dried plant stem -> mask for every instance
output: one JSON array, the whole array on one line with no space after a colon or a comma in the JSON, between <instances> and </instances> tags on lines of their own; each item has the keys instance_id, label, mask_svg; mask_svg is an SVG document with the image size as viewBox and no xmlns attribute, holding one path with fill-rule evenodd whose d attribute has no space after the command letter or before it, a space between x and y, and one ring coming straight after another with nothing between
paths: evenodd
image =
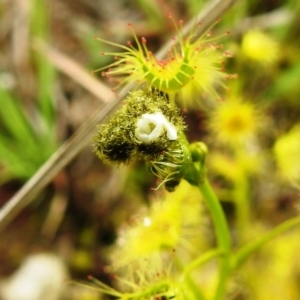
<instances>
[{"instance_id":1,"label":"dried plant stem","mask_svg":"<svg viewBox=\"0 0 300 300\"><path fill-rule=\"evenodd\" d=\"M45 163L35 174L0 210L0 230L4 228L15 216L19 211L30 203L40 192L58 173L62 169L87 145L91 142L91 138L95 130L96 123L101 123L105 117L113 112L121 101L132 88L133 88L134 84L130 84L122 90L117 99L108 99L107 104L102 108L101 108L77 130L75 134L60 147ZM195 20L201 20L203 25L199 31L199 34L203 33L207 28L229 8L233 5L236 0L216 0L209 3L196 18L187 23L183 29L183 34L187 34L192 28L195 23ZM165 57L172 41L163 46L160 51L156 55L158 59Z\"/></svg>"},{"instance_id":2,"label":"dried plant stem","mask_svg":"<svg viewBox=\"0 0 300 300\"><path fill-rule=\"evenodd\" d=\"M76 62L67 56L55 49L49 46L39 39L35 39L33 43L33 48L41 54L60 71L67 75L87 90L87 91L95 96L105 103L111 101L115 96L111 89L97 79L89 73L80 65Z\"/></svg>"}]
</instances>

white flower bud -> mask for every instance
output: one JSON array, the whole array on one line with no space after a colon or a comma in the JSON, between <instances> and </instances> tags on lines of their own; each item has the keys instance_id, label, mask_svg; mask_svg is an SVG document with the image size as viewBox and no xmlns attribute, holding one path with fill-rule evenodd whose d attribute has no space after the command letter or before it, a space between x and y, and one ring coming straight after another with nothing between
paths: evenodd
<instances>
[{"instance_id":1,"label":"white flower bud","mask_svg":"<svg viewBox=\"0 0 300 300\"><path fill-rule=\"evenodd\" d=\"M150 114L143 114L136 124L135 136L140 140L145 143L149 143L155 140L160 137L165 131L169 140L177 140L177 131L175 127L169 122L161 112Z\"/></svg>"}]
</instances>

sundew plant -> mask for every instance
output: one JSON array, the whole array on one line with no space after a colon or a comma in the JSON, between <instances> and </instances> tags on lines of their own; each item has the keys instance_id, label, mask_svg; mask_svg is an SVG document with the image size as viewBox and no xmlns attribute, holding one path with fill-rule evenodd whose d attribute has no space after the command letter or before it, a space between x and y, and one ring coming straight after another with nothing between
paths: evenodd
<instances>
[{"instance_id":1,"label":"sundew plant","mask_svg":"<svg viewBox=\"0 0 300 300\"><path fill-rule=\"evenodd\" d=\"M278 225L271 230L254 235L251 229L251 210L248 198L249 192L249 178L258 172L260 162L255 154L257 134L264 122L262 108L243 98L238 87L239 77L234 73L227 72L225 66L232 52L220 42L230 38L229 32L214 36L214 27L220 20L202 34L197 34L202 22L196 23L187 38L182 33L183 20L177 21L169 14L175 32L174 43L165 59L157 59L148 47L146 38L137 36L132 24L128 25L133 37L133 42L122 45L96 37L100 41L116 49L102 54L113 58L113 62L97 71L114 83L116 91L127 83L135 84L134 90L128 94L121 108L104 124L98 126L93 142L95 154L103 161L113 166L132 165L137 161L145 161L149 170L149 176L157 177L157 184L152 189L153 201L150 206L137 214L132 224L124 225L115 247L111 252L111 264L108 269L115 277L115 286L111 287L91 277L97 290L118 299L151 299L156 300L179 299L197 300L206 299L234 299L241 292L235 276L248 257L277 235L300 223L298 216ZM236 206L236 226L237 230L233 231L219 199L219 194L210 183L210 175L225 177L233 186L230 194ZM210 136L207 143L197 141L189 142L187 132L192 129L183 116L183 108L188 108L192 111L200 110L206 114ZM276 143L275 152L284 170L298 180L298 172L292 173L285 164L285 143L300 131L296 126L291 132ZM259 34L246 36L240 51L251 54L253 60L259 60L260 50L255 50L250 38L260 38ZM208 150L211 142L227 149L225 154Z\"/></svg>"}]
</instances>

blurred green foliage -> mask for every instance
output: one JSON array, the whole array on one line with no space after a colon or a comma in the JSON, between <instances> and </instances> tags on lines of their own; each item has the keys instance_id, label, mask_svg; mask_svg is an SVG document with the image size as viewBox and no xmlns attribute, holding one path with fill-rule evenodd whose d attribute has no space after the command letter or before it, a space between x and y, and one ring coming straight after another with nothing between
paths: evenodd
<instances>
[{"instance_id":1,"label":"blurred green foliage","mask_svg":"<svg viewBox=\"0 0 300 300\"><path fill-rule=\"evenodd\" d=\"M31 177L44 162L46 161L56 148L55 136L52 129L45 128L45 124L40 124L43 126L37 126L37 122L32 121L26 113L21 103L18 99L14 98L6 90L0 90L1 106L0 114L1 118L0 139L0 161L4 168L0 173L0 183L3 183L11 179L18 179L25 180ZM45 118L40 121L45 121Z\"/></svg>"},{"instance_id":2,"label":"blurred green foliage","mask_svg":"<svg viewBox=\"0 0 300 300\"><path fill-rule=\"evenodd\" d=\"M0 185L12 179L26 180L29 179L57 148L56 125L56 115L54 99L54 85L56 72L51 64L44 57L33 52L30 53L33 59L33 66L35 69L35 84L37 88L35 97L26 106L24 101L12 91L4 87L0 88L1 109L0 112L0 163L2 167L0 170ZM31 8L30 23L30 42L37 37L47 40L50 38L49 18L47 4L42 1L33 1ZM26 83L26 75L22 80Z\"/></svg>"}]
</instances>

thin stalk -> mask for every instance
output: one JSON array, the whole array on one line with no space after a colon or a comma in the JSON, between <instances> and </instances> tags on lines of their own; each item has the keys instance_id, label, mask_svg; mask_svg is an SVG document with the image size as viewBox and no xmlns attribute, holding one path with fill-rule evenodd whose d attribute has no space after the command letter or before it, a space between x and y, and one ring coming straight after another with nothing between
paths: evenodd
<instances>
[{"instance_id":1,"label":"thin stalk","mask_svg":"<svg viewBox=\"0 0 300 300\"><path fill-rule=\"evenodd\" d=\"M185 283L188 287L189 291L191 291L192 292L195 299L200 300L206 300L206 299L199 287L195 283L188 275L185 279Z\"/></svg>"},{"instance_id":2,"label":"thin stalk","mask_svg":"<svg viewBox=\"0 0 300 300\"><path fill-rule=\"evenodd\" d=\"M235 185L233 193L234 202L236 206L237 224L238 231L242 241L244 240L244 235L247 231L247 227L251 224L251 215L250 217L251 212L249 200L249 184L248 179L245 173L244 172L238 177L240 178L236 179L234 183Z\"/></svg>"},{"instance_id":3,"label":"thin stalk","mask_svg":"<svg viewBox=\"0 0 300 300\"><path fill-rule=\"evenodd\" d=\"M288 220L275 227L275 228L265 234L261 236L256 240L246 245L239 250L236 254L233 261L231 269L235 269L241 266L249 256L274 238L286 231L296 226L300 225L300 216L296 217Z\"/></svg>"},{"instance_id":4,"label":"thin stalk","mask_svg":"<svg viewBox=\"0 0 300 300\"><path fill-rule=\"evenodd\" d=\"M187 287L188 287L188 290L192 293L195 298L193 299L202 300L206 300L206 299L201 290L199 286L195 284L195 283L186 272L182 262L180 260L178 256L175 260L176 265L178 268L182 273L181 279L180 282Z\"/></svg>"},{"instance_id":5,"label":"thin stalk","mask_svg":"<svg viewBox=\"0 0 300 300\"><path fill-rule=\"evenodd\" d=\"M240 238L240 242L244 242L245 238L245 234L247 237L247 230L251 223L251 208L249 196L249 192L250 188L249 185L249 181L245 167L241 167L240 173L238 177L234 182L234 186L233 197L235 202L237 214L237 219L236 223L238 231ZM234 150L235 156L238 164L242 166L244 158L248 155L245 150L244 146L237 144Z\"/></svg>"},{"instance_id":6,"label":"thin stalk","mask_svg":"<svg viewBox=\"0 0 300 300\"><path fill-rule=\"evenodd\" d=\"M187 267L186 266L182 275L181 274L181 279L182 281L186 280L186 277L194 270L208 261L219 256L223 254L222 250L220 249L213 249L203 254L196 259L191 262Z\"/></svg>"},{"instance_id":7,"label":"thin stalk","mask_svg":"<svg viewBox=\"0 0 300 300\"><path fill-rule=\"evenodd\" d=\"M227 278L229 274L230 270L230 261L231 241L229 229L225 216L219 201L208 181L205 178L204 182L199 185L199 188L204 198L204 200L210 212L215 229L218 247L218 248L223 254L221 258L219 275L219 279L215 294L214 300L219 300L223 299L225 291Z\"/></svg>"}]
</instances>

